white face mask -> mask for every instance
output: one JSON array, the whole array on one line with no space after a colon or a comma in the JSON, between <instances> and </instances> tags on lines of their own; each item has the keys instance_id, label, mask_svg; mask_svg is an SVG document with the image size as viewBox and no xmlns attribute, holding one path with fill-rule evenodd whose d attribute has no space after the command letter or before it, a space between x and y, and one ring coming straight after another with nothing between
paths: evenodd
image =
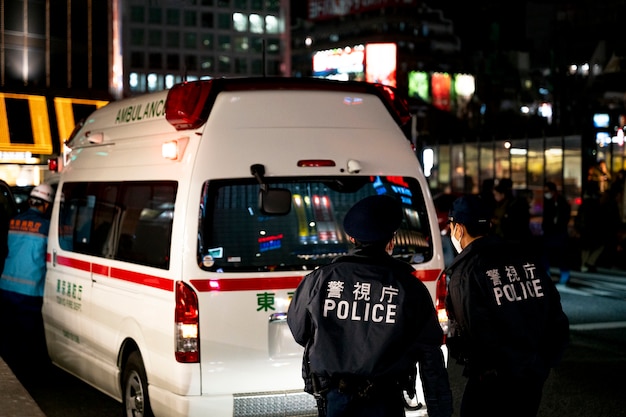
<instances>
[{"instance_id":1,"label":"white face mask","mask_svg":"<svg viewBox=\"0 0 626 417\"><path fill-rule=\"evenodd\" d=\"M456 227L455 225L455 229L452 231L451 236L451 240L454 247L457 252L457 253L461 253L463 249L460 242L455 236Z\"/></svg>"},{"instance_id":2,"label":"white face mask","mask_svg":"<svg viewBox=\"0 0 626 417\"><path fill-rule=\"evenodd\" d=\"M547 191L544 195L545 198L548 199L552 199L553 196L552 193L548 192Z\"/></svg>"}]
</instances>

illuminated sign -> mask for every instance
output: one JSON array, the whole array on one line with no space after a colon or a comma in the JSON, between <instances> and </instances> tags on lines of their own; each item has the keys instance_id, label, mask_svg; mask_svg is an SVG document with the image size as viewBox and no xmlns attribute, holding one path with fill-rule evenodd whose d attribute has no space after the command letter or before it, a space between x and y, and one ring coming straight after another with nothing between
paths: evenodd
<instances>
[{"instance_id":1,"label":"illuminated sign","mask_svg":"<svg viewBox=\"0 0 626 417\"><path fill-rule=\"evenodd\" d=\"M54 112L49 114L48 98L44 96L8 93L0 93L0 151L3 159L19 160L32 163L29 159L35 154L50 155L54 153L53 135L50 120L55 120L58 127L60 150L62 150L64 141L69 137L79 119L85 118L95 110L106 105L108 101L98 100L56 97L53 99L54 105Z\"/></svg>"},{"instance_id":2,"label":"illuminated sign","mask_svg":"<svg viewBox=\"0 0 626 417\"><path fill-rule=\"evenodd\" d=\"M380 44L366 44L365 51L366 62L365 66L366 72L366 81L369 82L379 83L391 86L396 88L397 48L396 43L384 43Z\"/></svg>"},{"instance_id":3,"label":"illuminated sign","mask_svg":"<svg viewBox=\"0 0 626 417\"><path fill-rule=\"evenodd\" d=\"M597 113L593 115L593 123L595 128L608 128L609 126L610 119L609 114L603 113Z\"/></svg>"},{"instance_id":4,"label":"illuminated sign","mask_svg":"<svg viewBox=\"0 0 626 417\"><path fill-rule=\"evenodd\" d=\"M365 60L365 47L362 45L357 45L352 47L338 48L316 52L313 56L313 76L318 77L343 81L354 80L363 80L364 76Z\"/></svg>"},{"instance_id":5,"label":"illuminated sign","mask_svg":"<svg viewBox=\"0 0 626 417\"><path fill-rule=\"evenodd\" d=\"M37 154L51 154L53 150L46 98L42 96L4 93L0 93L0 151L11 152L29 152Z\"/></svg>"}]
</instances>

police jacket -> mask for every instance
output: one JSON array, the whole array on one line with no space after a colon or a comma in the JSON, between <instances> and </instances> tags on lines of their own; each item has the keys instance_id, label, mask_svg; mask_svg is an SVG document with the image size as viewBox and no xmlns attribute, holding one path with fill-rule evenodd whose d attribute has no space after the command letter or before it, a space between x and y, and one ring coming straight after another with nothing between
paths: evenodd
<instances>
[{"instance_id":1,"label":"police jacket","mask_svg":"<svg viewBox=\"0 0 626 417\"><path fill-rule=\"evenodd\" d=\"M307 349L308 359L304 364L303 375L306 379L308 373L319 375L326 381L345 375L358 376L374 380L392 381L402 379L415 370L415 364L419 361L430 414L429 393L433 393L433 398L449 395L448 379L441 351L443 336L430 294L424 284L411 273L415 270L408 264L395 259L379 248L360 247L307 275L296 290L288 311L288 324L296 341Z\"/></svg>"},{"instance_id":2,"label":"police jacket","mask_svg":"<svg viewBox=\"0 0 626 417\"><path fill-rule=\"evenodd\" d=\"M494 371L515 376L534 374L546 377L550 368L558 363L568 342L569 322L562 309L558 291L542 266L518 246L505 243L497 236L489 236L476 239L459 254L448 269L449 289L446 304L451 325L451 333L447 340L451 356L465 364L466 376L479 375Z\"/></svg>"},{"instance_id":3,"label":"police jacket","mask_svg":"<svg viewBox=\"0 0 626 417\"><path fill-rule=\"evenodd\" d=\"M33 297L43 297L46 263L47 239L50 223L49 219L37 209L31 208L10 220L8 239L8 254L0 281L0 289L5 291Z\"/></svg>"}]
</instances>

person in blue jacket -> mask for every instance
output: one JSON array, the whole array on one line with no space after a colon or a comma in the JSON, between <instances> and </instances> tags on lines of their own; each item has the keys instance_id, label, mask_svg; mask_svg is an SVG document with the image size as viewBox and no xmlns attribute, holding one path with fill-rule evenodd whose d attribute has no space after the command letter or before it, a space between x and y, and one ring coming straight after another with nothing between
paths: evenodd
<instances>
[{"instance_id":1,"label":"person in blue jacket","mask_svg":"<svg viewBox=\"0 0 626 417\"><path fill-rule=\"evenodd\" d=\"M47 356L41 311L42 307L47 256L47 242L50 223L50 211L54 197L54 190L49 184L40 184L32 189L28 200L29 209L11 219L8 234L8 253L0 280L0 304L2 333L0 354L8 361L15 361L15 365L23 364L27 366L39 361L47 361ZM23 359L29 360L25 364Z\"/></svg>"},{"instance_id":2,"label":"person in blue jacket","mask_svg":"<svg viewBox=\"0 0 626 417\"><path fill-rule=\"evenodd\" d=\"M449 214L452 243L459 253L447 270L449 281L446 303L450 326L447 340L450 356L463 365L467 381L461 402L460 417L536 417L539 408L544 383L551 368L558 364L568 343L569 333L569 321L562 308L558 291L534 251L526 245L513 244L490 232L490 213L483 201L476 195L468 195L455 200Z\"/></svg>"},{"instance_id":3,"label":"person in blue jacket","mask_svg":"<svg viewBox=\"0 0 626 417\"><path fill-rule=\"evenodd\" d=\"M430 417L450 417L452 413L452 397L442 352L443 333L430 295L425 285L411 273L415 272L412 266L391 256L395 233L403 219L401 205L395 198L385 195L369 196L356 203L347 213L344 219L344 230L356 247L346 255L338 257L330 264L313 271L305 277L296 290L289 308L287 321L296 342L305 347L303 358L303 374L305 390L317 397L319 415L329 417L401 417L405 415L402 391L406 390L411 395L415 395L416 362L420 364L420 374Z\"/></svg>"}]
</instances>

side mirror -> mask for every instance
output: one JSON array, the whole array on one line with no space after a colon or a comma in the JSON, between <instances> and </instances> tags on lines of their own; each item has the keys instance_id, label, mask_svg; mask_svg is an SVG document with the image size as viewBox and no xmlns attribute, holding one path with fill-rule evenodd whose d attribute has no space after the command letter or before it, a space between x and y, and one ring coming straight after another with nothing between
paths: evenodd
<instances>
[{"instance_id":1,"label":"side mirror","mask_svg":"<svg viewBox=\"0 0 626 417\"><path fill-rule=\"evenodd\" d=\"M267 189L259 191L258 198L258 205L261 213L268 215L287 215L290 211L292 198L291 193L288 189L276 188L272 189L267 187Z\"/></svg>"}]
</instances>

